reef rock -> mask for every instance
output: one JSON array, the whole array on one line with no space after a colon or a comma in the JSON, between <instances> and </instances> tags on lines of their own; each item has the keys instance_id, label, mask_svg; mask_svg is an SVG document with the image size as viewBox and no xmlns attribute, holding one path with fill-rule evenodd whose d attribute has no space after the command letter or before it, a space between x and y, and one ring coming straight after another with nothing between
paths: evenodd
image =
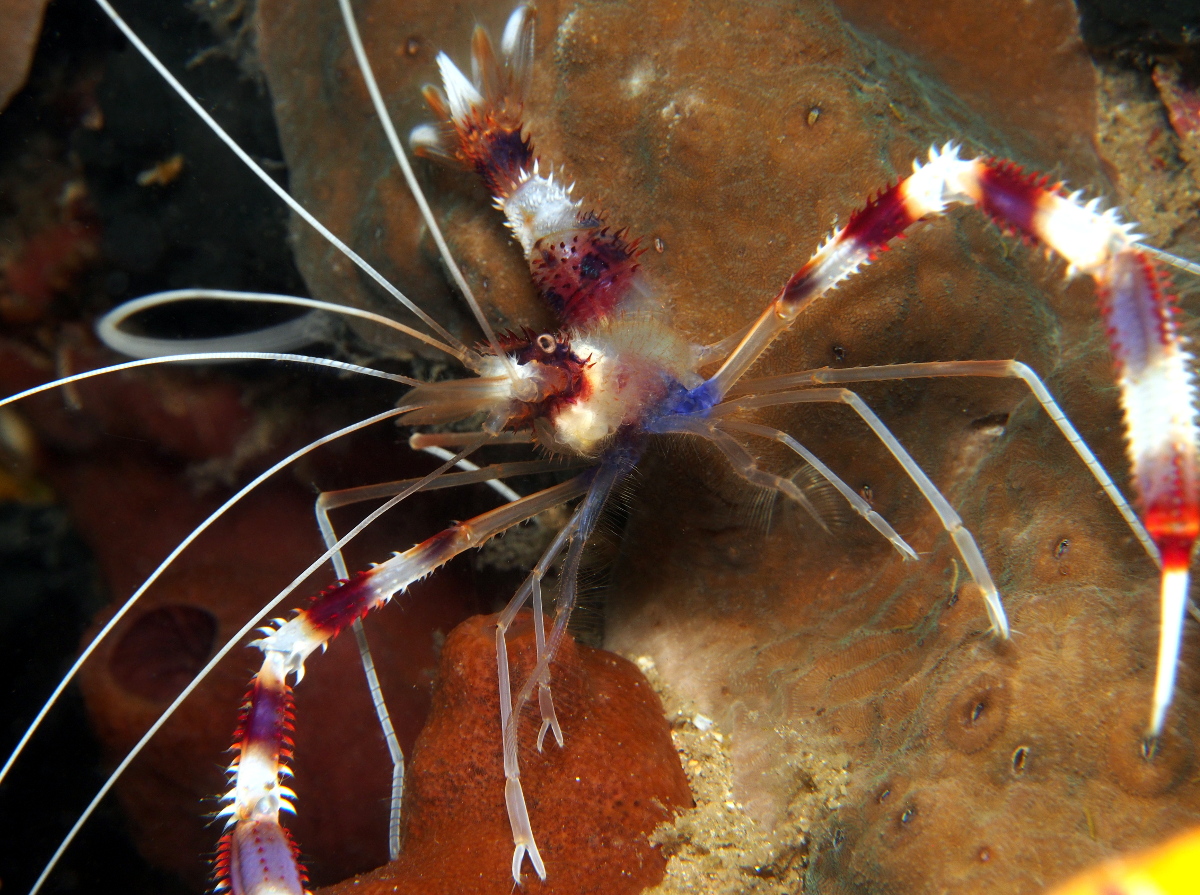
<instances>
[{"instance_id":1,"label":"reef rock","mask_svg":"<svg viewBox=\"0 0 1200 895\"><path fill-rule=\"evenodd\" d=\"M47 0L5 0L0 5L0 76L0 110L4 109L12 97L25 83L37 41Z\"/></svg>"}]
</instances>

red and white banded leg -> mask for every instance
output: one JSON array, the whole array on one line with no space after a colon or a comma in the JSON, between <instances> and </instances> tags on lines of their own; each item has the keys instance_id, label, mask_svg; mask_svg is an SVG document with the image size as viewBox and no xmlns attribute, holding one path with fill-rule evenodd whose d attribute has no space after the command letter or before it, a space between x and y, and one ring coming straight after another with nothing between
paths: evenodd
<instances>
[{"instance_id":1,"label":"red and white banded leg","mask_svg":"<svg viewBox=\"0 0 1200 895\"><path fill-rule=\"evenodd\" d=\"M952 204L974 204L1005 230L1046 245L1068 262L1068 275L1087 274L1096 282L1119 382L1131 464L1145 524L1162 557L1162 625L1149 737L1159 736L1171 698L1187 600L1188 565L1200 528L1200 485L1197 480L1198 439L1194 383L1189 354L1175 322L1175 302L1149 252L1138 244L1138 237L1113 209L1101 212L1096 199L1085 204L1039 175L1025 173L1011 162L987 158L964 159L951 143L941 150L931 148L927 163L915 162L913 174L878 195L824 242L815 254L787 283L712 379L716 394L723 397L778 335L788 329L803 309L860 269L914 222L941 214Z\"/></svg>"},{"instance_id":2,"label":"red and white banded leg","mask_svg":"<svg viewBox=\"0 0 1200 895\"><path fill-rule=\"evenodd\" d=\"M235 775L235 787L226 797L231 803L220 813L231 815L233 823L219 843L215 869L217 891L229 890L236 895L300 895L307 892L307 877L299 860L298 849L279 821L280 811L294 812L292 790L282 783L290 775L291 733L294 703L291 686L286 681L286 656L269 651L250 689L235 738L236 756L230 769Z\"/></svg>"},{"instance_id":3,"label":"red and white banded leg","mask_svg":"<svg viewBox=\"0 0 1200 895\"><path fill-rule=\"evenodd\" d=\"M291 811L294 794L284 783L290 774L287 764L291 754L292 698L287 676L294 675L297 682L302 678L306 659L371 610L385 605L391 598L468 548L478 547L498 533L588 491L592 475L586 474L453 526L402 553L325 591L289 621L277 620L255 644L264 654L262 667L252 683L234 745L237 754L230 768L234 787L224 796L228 804L219 814L229 818L229 828L220 845L216 864L217 888L238 895L302 895L305 891L305 875L290 837L279 821L280 811Z\"/></svg>"},{"instance_id":4,"label":"red and white banded leg","mask_svg":"<svg viewBox=\"0 0 1200 895\"><path fill-rule=\"evenodd\" d=\"M389 860L396 860L400 853L401 815L405 762L404 755L389 714L361 618L350 626L356 640L369 691L392 763L392 779L388 832ZM336 549L339 539L329 514L331 510L367 501L393 497L417 484L421 479L405 479L386 483L321 493L316 500L315 515L326 547L332 551L331 560L338 580L348 580L350 575L340 549ZM477 482L488 485L509 501L519 500L520 496L502 482L507 477L563 470L563 464L556 461L518 461L481 467L464 458L455 462L464 473L446 473L424 486L423 492L458 487ZM448 462L455 456L437 445L422 448ZM475 443L482 433L453 433L465 437L457 440L458 447Z\"/></svg>"}]
</instances>

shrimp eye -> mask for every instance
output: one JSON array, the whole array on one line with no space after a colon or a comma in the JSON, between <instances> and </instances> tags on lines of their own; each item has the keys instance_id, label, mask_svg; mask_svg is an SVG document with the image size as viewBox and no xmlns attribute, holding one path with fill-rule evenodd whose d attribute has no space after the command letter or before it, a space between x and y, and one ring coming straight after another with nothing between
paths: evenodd
<instances>
[{"instance_id":1,"label":"shrimp eye","mask_svg":"<svg viewBox=\"0 0 1200 895\"><path fill-rule=\"evenodd\" d=\"M547 334L542 334L537 337L536 342L537 346L545 353L550 354L554 352L557 346L557 341L554 336Z\"/></svg>"}]
</instances>

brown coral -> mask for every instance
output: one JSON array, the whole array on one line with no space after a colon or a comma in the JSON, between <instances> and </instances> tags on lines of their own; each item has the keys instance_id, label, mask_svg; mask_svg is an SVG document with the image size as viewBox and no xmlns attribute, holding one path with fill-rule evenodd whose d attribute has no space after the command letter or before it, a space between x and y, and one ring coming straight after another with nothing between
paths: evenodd
<instances>
[{"instance_id":1,"label":"brown coral","mask_svg":"<svg viewBox=\"0 0 1200 895\"><path fill-rule=\"evenodd\" d=\"M906 567L857 524L837 525L831 540L780 509L769 536L744 523L744 492L713 458L670 447L649 463L617 571L622 584L608 616L608 643L631 653L652 655L664 676L732 734L736 796L763 828L810 831L808 882L815 891L939 891L987 886L1030 892L1105 853L1151 839L1197 816L1195 675L1184 674L1171 737L1152 765L1137 752L1155 630L1151 566L1041 413L1015 385L954 382L874 385L862 391L962 511L993 566L1019 634L1010 645L987 639L980 604L918 497L854 420L834 410L772 416L826 458L924 553L922 564ZM1038 53L1018 59L1025 87L1006 95L1006 72L988 69L989 89L965 102L888 45L849 28L828 4L543 3L530 126L547 158L563 164L584 195L659 249L645 258L647 272L674 304L681 328L699 342L726 336L752 318L825 233L935 141L962 138L1103 191L1102 164L1090 153L1090 123L1057 132L1052 145L1024 132L1019 99L1060 74L1030 68ZM958 358L1016 357L1039 369L1111 471L1124 468L1111 380L1087 285L1067 286L1030 251L1008 247L979 219L961 213L925 229L822 305L764 362L763 370ZM426 303L451 308L371 113L331 4L263 2L263 46L287 146L292 185L323 218ZM444 47L462 59L469 28L458 5L363 3L372 54L403 129L423 117L416 84L433 77L432 53ZM466 272L502 325L539 323L524 265L469 180L426 170ZM302 232L302 264L315 293L370 301L355 274ZM848 768L845 791L823 790L822 760ZM994 33L953 6L947 32ZM737 885L762 884L752 868L726 868ZM1053 47L1070 46L1069 34L1031 29ZM1090 96L1091 84L1073 83L1054 97ZM305 848L331 862L319 840L300 833ZM1195 667L1194 630L1185 648L1185 665ZM302 791L323 772L301 772Z\"/></svg>"},{"instance_id":2,"label":"brown coral","mask_svg":"<svg viewBox=\"0 0 1200 895\"><path fill-rule=\"evenodd\" d=\"M1153 568L1038 408L1014 385L961 382L873 385L861 391L960 508L992 563L1019 634L1007 645L987 638L980 604L918 496L847 412L777 412L771 418L827 458L925 553L920 565L907 567L854 524L837 530L837 548L781 510L767 538L738 522L743 491L707 456L703 472L682 472L679 452L651 462L628 532L607 642L626 652L652 655L664 677L732 732L736 796L762 825L779 826L803 795L806 755L848 756L849 788L806 816L813 845L808 882L819 890L921 891L985 885L1029 892L1112 850L1151 840L1196 816L1200 795L1186 770L1198 720L1185 674L1170 741L1153 764L1145 763L1130 719L1144 716L1154 635ZM965 139L1104 193L1107 185L1092 149L1093 84L1065 3L1032 29L969 4L939 3L938 25L904 44L930 61L927 66L848 26L825 4L583 4L541 6L539 65L527 116L539 149L617 220L661 248L646 259L647 274L674 304L678 325L700 342L729 334L751 318L824 233L935 141ZM1111 470L1124 468L1108 366L1087 285L1061 286L1059 270L1002 243L986 223L964 213L917 231L905 245L819 306L761 366L764 371L941 359L1016 357L1038 368ZM355 130L349 155L380 160L336 175L329 121L346 101L364 118L347 50L282 44L313 11L261 6L266 54L296 185L348 231L377 235L369 250L408 271L418 255L413 231L375 226L407 214L377 134ZM465 36L439 12L367 3L361 14L381 39L374 52L403 127L421 119L411 82L432 76L426 56L439 47L460 54ZM532 318L520 262L496 227L478 223L475 200L451 193L440 210L472 280L505 324ZM344 292L349 280L303 235L312 287ZM885 40L908 26L866 3L852 5L859 23L875 22ZM410 35L411 57L385 51L392 35ZM959 35L985 39L984 53L953 46ZM959 97L924 72L933 70L970 91ZM309 83L290 85L285 72L300 59Z\"/></svg>"},{"instance_id":3,"label":"brown coral","mask_svg":"<svg viewBox=\"0 0 1200 895\"><path fill-rule=\"evenodd\" d=\"M0 6L0 84L0 110L4 109L11 98L24 84L36 45L47 0L5 0Z\"/></svg>"}]
</instances>

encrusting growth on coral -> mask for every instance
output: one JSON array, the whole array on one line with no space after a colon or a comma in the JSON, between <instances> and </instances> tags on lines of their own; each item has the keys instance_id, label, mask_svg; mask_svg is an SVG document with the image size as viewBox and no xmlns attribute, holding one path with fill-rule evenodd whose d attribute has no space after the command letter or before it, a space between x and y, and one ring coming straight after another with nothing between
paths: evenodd
<instances>
[{"instance_id":1,"label":"encrusting growth on coral","mask_svg":"<svg viewBox=\"0 0 1200 895\"><path fill-rule=\"evenodd\" d=\"M531 819L538 832L539 847L552 871L544 882L530 879L524 884L544 893L606 892L615 895L636 895L661 880L667 857L648 838L656 827L693 803L658 698L633 664L615 655L567 641L552 664L556 710L565 734L564 745L534 749L537 712L529 713L521 725L523 775ZM430 717L415 746L406 781L403 850L401 857L384 868L322 891L329 893L392 893L510 895L514 884L507 871L513 843L505 815L500 730L496 710L495 615L469 619L449 634L442 653ZM535 659L534 628L526 612L510 628L511 671L520 679L531 673Z\"/></svg>"}]
</instances>

